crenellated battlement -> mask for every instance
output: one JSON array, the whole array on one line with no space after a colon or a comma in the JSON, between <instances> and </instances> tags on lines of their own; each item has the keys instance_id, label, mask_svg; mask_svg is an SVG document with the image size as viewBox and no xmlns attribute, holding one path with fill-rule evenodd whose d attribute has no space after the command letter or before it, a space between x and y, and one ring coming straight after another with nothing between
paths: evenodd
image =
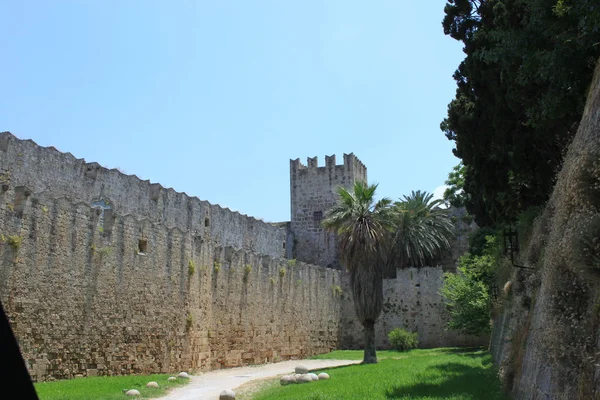
<instances>
[{"instance_id":1,"label":"crenellated battlement","mask_svg":"<svg viewBox=\"0 0 600 400\"><path fill-rule=\"evenodd\" d=\"M338 187L351 188L357 180L367 182L367 170L365 166L354 154L343 154L343 164L337 165L335 155L325 156L325 166L319 166L318 157L307 157L307 165L302 164L301 159L290 160L291 220L291 230L294 236L294 258L319 265L338 267L334 236L322 228L321 221L327 212L335 203L338 197Z\"/></svg>"},{"instance_id":2,"label":"crenellated battlement","mask_svg":"<svg viewBox=\"0 0 600 400\"><path fill-rule=\"evenodd\" d=\"M315 170L324 171L329 169L336 168L343 172L351 172L361 177L366 178L366 166L353 153L347 154L343 153L343 164L337 165L336 162L336 158L335 154L329 156L325 156L325 166L319 166L318 157L307 157L307 161L306 165L301 162L299 158L290 160L290 172L299 171L304 171Z\"/></svg>"}]
</instances>

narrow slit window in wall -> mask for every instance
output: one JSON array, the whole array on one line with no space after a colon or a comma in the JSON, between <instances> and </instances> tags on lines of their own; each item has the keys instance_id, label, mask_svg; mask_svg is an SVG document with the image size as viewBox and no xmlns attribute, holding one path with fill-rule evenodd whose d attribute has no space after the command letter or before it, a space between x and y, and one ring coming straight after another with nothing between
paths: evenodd
<instances>
[{"instance_id":1,"label":"narrow slit window in wall","mask_svg":"<svg viewBox=\"0 0 600 400\"><path fill-rule=\"evenodd\" d=\"M141 239L139 240L138 241L138 254L144 254L148 251L147 250L148 245L147 240Z\"/></svg>"},{"instance_id":2,"label":"narrow slit window in wall","mask_svg":"<svg viewBox=\"0 0 600 400\"><path fill-rule=\"evenodd\" d=\"M314 211L313 214L313 219L314 227L317 228L321 228L321 223L323 219L323 211Z\"/></svg>"},{"instance_id":3,"label":"narrow slit window in wall","mask_svg":"<svg viewBox=\"0 0 600 400\"><path fill-rule=\"evenodd\" d=\"M323 211L315 211L313 214L313 218L315 222L320 222L323 218Z\"/></svg>"},{"instance_id":4,"label":"narrow slit window in wall","mask_svg":"<svg viewBox=\"0 0 600 400\"><path fill-rule=\"evenodd\" d=\"M210 222L208 218L205 218L205 219L204 223L205 227L209 227L210 226Z\"/></svg>"}]
</instances>

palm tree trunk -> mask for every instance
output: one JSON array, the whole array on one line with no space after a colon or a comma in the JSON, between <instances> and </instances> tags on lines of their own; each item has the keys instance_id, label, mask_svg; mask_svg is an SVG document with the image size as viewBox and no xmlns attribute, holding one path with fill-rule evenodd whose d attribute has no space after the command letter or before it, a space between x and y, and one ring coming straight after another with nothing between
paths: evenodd
<instances>
[{"instance_id":1,"label":"palm tree trunk","mask_svg":"<svg viewBox=\"0 0 600 400\"><path fill-rule=\"evenodd\" d=\"M375 338L374 326L374 322L368 321L363 322L364 332L364 340L365 344L364 351L363 364L369 364L378 362L376 353Z\"/></svg>"}]
</instances>

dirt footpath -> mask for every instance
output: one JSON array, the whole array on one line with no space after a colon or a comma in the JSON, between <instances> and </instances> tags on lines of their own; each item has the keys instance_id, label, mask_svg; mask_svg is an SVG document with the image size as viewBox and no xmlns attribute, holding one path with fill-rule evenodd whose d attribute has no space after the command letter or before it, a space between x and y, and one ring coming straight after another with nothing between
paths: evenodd
<instances>
[{"instance_id":1,"label":"dirt footpath","mask_svg":"<svg viewBox=\"0 0 600 400\"><path fill-rule=\"evenodd\" d=\"M310 370L355 364L360 363L361 360L293 360L263 365L218 370L207 372L197 376L191 376L189 385L175 389L166 396L159 399L164 400L213 400L218 399L221 392L226 389L230 389L235 390L239 386L252 380L261 379L274 376L293 373L296 365L300 364L304 365Z\"/></svg>"}]
</instances>

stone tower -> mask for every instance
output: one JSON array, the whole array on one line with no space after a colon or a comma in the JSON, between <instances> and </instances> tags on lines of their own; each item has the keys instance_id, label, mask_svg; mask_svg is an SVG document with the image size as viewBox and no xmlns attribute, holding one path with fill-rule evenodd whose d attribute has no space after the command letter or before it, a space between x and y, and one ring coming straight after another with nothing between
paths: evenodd
<instances>
[{"instance_id":1,"label":"stone tower","mask_svg":"<svg viewBox=\"0 0 600 400\"><path fill-rule=\"evenodd\" d=\"M325 167L319 167L317 157L308 158L307 167L301 163L300 159L290 160L291 223L291 231L293 235L293 257L304 262L336 268L340 268L337 257L335 238L333 234L326 231L321 227L321 222L327 212L335 203L338 197L336 189L340 186L351 188L357 180L367 182L367 171L365 165L353 154L344 154L344 165L336 165L335 155L325 157Z\"/></svg>"}]
</instances>

